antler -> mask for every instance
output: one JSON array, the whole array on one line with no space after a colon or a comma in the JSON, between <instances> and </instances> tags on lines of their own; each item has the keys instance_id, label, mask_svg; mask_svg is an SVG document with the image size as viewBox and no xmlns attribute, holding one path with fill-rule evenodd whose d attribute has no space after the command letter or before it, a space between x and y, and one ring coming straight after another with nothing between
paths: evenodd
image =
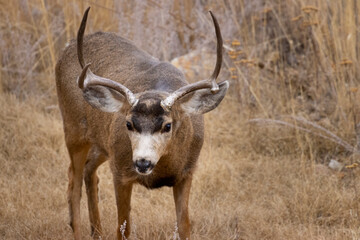
<instances>
[{"instance_id":1,"label":"antler","mask_svg":"<svg viewBox=\"0 0 360 240\"><path fill-rule=\"evenodd\" d=\"M114 90L125 96L126 96L127 100L131 106L135 106L137 104L138 100L132 92L127 88L121 84L112 80L98 76L91 72L90 67L91 63L85 65L85 62L83 56L83 38L86 26L87 18L90 7L88 7L85 12L80 26L78 31L77 40L77 51L78 59L80 64L83 69L78 79L78 86L83 90L91 86L103 86Z\"/></svg>"},{"instance_id":2,"label":"antler","mask_svg":"<svg viewBox=\"0 0 360 240\"><path fill-rule=\"evenodd\" d=\"M211 88L211 93L215 93L219 91L219 87L217 83L216 84L216 79L219 75L222 63L222 52L223 42L220 29L218 22L216 18L211 11L209 11L212 18L214 24L217 41L217 58L215 68L210 78L205 80L200 81L192 84L187 85L178 89L165 99L161 101L161 105L166 111L170 111L173 104L179 99L189 93L200 89Z\"/></svg>"}]
</instances>

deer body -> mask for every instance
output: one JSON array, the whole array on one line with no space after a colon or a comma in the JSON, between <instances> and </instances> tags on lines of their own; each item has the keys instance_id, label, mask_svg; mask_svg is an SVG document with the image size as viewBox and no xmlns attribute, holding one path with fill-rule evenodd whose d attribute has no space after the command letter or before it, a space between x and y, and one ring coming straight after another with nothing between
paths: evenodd
<instances>
[{"instance_id":1,"label":"deer body","mask_svg":"<svg viewBox=\"0 0 360 240\"><path fill-rule=\"evenodd\" d=\"M98 208L97 169L102 163L109 159L113 175L118 213L118 239L122 239L119 228L126 221L125 237L129 235L130 231L129 217L132 185L138 183L150 189L165 186L173 187L179 232L181 239L190 238L190 226L188 214L188 202L192 176L203 142L203 118L201 114L211 110L219 104L224 96L228 87L228 82L219 83L220 91L212 93L208 84L200 89L180 91L189 86L181 72L169 63L160 61L134 46L131 42L112 33L99 32L82 38L85 28L88 9L85 14L78 35L78 42L72 41L64 51L56 66L56 81L59 104L64 124L65 140L70 156L68 196L70 219L75 239L80 239L80 204L82 181L85 180L92 234L94 238L99 238L102 233ZM84 66L84 58L87 63L91 63L91 72L88 65Z\"/></svg>"}]
</instances>

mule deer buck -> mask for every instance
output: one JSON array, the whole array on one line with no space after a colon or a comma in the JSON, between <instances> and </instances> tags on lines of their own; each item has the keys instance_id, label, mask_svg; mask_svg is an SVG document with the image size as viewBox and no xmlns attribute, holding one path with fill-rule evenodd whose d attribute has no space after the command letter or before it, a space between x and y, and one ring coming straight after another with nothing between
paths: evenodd
<instances>
[{"instance_id":1,"label":"mule deer buck","mask_svg":"<svg viewBox=\"0 0 360 240\"><path fill-rule=\"evenodd\" d=\"M80 204L82 181L85 181L92 236L96 239L101 238L102 231L98 206L98 177L95 170L109 158L114 183L118 217L117 238L122 239L120 227L126 221L125 237L130 235L130 204L133 183L138 183L150 189L166 186L172 186L180 239L190 238L190 223L188 213L188 203L193 172L202 147L204 135L203 114L216 108L225 95L230 84L226 81L217 84L216 80L222 64L222 39L218 23L214 15L210 12L215 28L217 40L217 59L215 68L210 78L189 85L183 74L171 64L158 60L138 48L130 41L111 33L97 32L84 38L84 34L89 8L85 12L77 36L77 43L73 40L64 50L56 66L56 81L59 104L62 115L66 143L71 160L69 169L68 200L71 226L73 230L75 239L81 239Z\"/></svg>"}]
</instances>

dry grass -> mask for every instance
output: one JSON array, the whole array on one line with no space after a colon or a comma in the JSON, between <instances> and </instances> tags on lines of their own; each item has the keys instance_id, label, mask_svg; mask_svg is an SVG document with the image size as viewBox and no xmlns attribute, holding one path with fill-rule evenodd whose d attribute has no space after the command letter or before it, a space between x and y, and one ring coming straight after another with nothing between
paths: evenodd
<instances>
[{"instance_id":1,"label":"dry grass","mask_svg":"<svg viewBox=\"0 0 360 240\"><path fill-rule=\"evenodd\" d=\"M169 60L193 50L203 49L214 45L213 32L207 10L213 9L221 25L226 44L225 65L220 78L228 77L232 84L229 94L220 107L206 116L206 139L195 176L190 202L193 239L360 239L359 186L358 182L359 169L351 163L358 163L360 140L359 111L359 29L359 4L355 1L296 0L248 1L244 0L232 1L211 0L205 5L197 1L73 1L17 0L0 3L0 201L0 239L71 239L66 198L68 157L63 138L61 118L57 106L54 79L54 67L57 57L67 41L75 36L83 10L90 4L92 8L87 31L115 31L135 41L137 45L159 58ZM132 239L171 239L174 234L175 211L170 187L152 191L136 185L132 201ZM100 169L100 210L106 239L114 239L116 224L116 209L111 174L105 163ZM90 238L85 196L82 201L82 219L84 236ZM334 171L327 167L332 158L348 166L339 171ZM199 69L197 65L203 65L196 58L190 59L190 68Z\"/></svg>"}]
</instances>

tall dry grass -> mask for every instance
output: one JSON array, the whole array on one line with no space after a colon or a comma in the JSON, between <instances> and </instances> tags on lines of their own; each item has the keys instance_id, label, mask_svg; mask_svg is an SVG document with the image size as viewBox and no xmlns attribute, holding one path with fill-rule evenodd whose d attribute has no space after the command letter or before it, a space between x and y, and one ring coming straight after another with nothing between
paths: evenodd
<instances>
[{"instance_id":1,"label":"tall dry grass","mask_svg":"<svg viewBox=\"0 0 360 240\"><path fill-rule=\"evenodd\" d=\"M139 46L160 59L169 60L195 50L192 56L184 57L187 73L204 68L200 55L208 56L213 53L214 36L208 10L213 10L219 20L225 41L225 58L221 79L229 78L231 82L229 94L220 107L206 116L206 139L195 177L190 201L193 239L360 239L358 168L360 140L359 111L359 32L358 1L292 0L283 1L247 0L228 1L212 0L207 2L186 0L182 1L74 1L16 0L0 3L0 225L0 239L70 239L72 234L68 223L66 196L68 158L64 142L54 83L54 65L65 44L75 36L84 8L92 6L87 32L114 31L132 40ZM171 239L174 234L175 213L170 188L149 191L139 186L134 189L132 212L133 239ZM100 168L100 210L106 239L114 239L116 224L115 202L110 171L106 164ZM82 220L84 236L90 237L85 198L82 202ZM344 166L341 170L334 171L327 166L334 159ZM192 77L206 76L208 62L204 70Z\"/></svg>"}]
</instances>

